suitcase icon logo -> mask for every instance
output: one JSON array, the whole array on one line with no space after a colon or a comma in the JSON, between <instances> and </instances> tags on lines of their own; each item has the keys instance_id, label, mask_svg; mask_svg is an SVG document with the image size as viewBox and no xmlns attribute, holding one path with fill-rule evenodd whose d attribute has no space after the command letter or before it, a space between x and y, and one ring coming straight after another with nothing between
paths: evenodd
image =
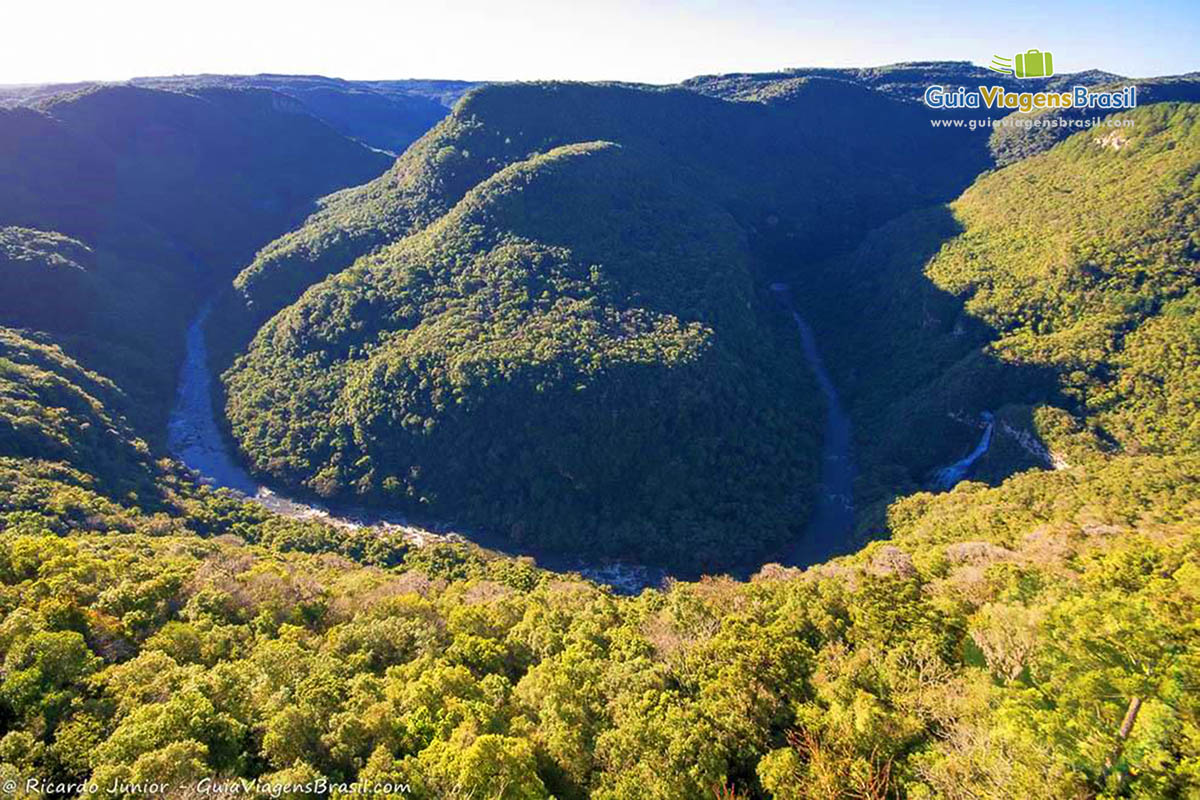
<instances>
[{"instance_id":1,"label":"suitcase icon logo","mask_svg":"<svg viewBox=\"0 0 1200 800\"><path fill-rule=\"evenodd\" d=\"M1014 76L1018 78L1049 77L1053 75L1053 64L1052 53L1031 49L1024 53L1019 53L1012 58L994 55L989 69L996 72Z\"/></svg>"},{"instance_id":2,"label":"suitcase icon logo","mask_svg":"<svg viewBox=\"0 0 1200 800\"><path fill-rule=\"evenodd\" d=\"M1043 52L1036 49L1031 49L1024 53L1015 54L1015 74L1017 78L1049 77L1053 75L1053 64L1052 55L1049 51Z\"/></svg>"}]
</instances>

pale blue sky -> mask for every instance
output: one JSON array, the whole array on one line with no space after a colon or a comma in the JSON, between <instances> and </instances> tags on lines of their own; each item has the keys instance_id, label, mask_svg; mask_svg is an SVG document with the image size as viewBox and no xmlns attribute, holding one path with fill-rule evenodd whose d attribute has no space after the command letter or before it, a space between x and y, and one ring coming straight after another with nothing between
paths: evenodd
<instances>
[{"instance_id":1,"label":"pale blue sky","mask_svg":"<svg viewBox=\"0 0 1200 800\"><path fill-rule=\"evenodd\" d=\"M612 79L666 83L702 73L767 70L798 66L872 66L904 60L951 59L986 64L993 54L1007 55L1033 47L1054 52L1056 72L1098 68L1138 77L1200 70L1200 1L1092 2L1041 0L984 4L939 1L829 0L820 3L765 0L671 2L667 0L597 2L469 0L463 2L387 0L290 0L286 2L243 0L5 0L0 4L0 83L49 82L202 72L243 73L316 73L347 78Z\"/></svg>"}]
</instances>

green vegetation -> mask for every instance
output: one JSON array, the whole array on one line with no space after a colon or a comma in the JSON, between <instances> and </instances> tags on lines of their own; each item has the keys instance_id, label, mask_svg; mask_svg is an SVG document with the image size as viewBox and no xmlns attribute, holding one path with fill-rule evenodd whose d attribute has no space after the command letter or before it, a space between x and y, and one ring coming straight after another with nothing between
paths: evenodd
<instances>
[{"instance_id":1,"label":"green vegetation","mask_svg":"<svg viewBox=\"0 0 1200 800\"><path fill-rule=\"evenodd\" d=\"M1200 508L1200 463L1195 458L1142 456L1052 473L1026 472L997 490L970 483L944 495L917 494L892 508L890 542L804 573L771 567L750 584L716 578L620 599L587 583L455 547L385 548L379 539L268 518L251 507L209 494L183 503L186 516L119 508L89 491L80 475L30 461L0 463L0 661L0 776L16 779L191 782L203 777L407 784L414 798L442 798L987 797L1188 797L1200 789L1200 663L1196 657L1200 541L1193 523Z\"/></svg>"},{"instance_id":2,"label":"green vegetation","mask_svg":"<svg viewBox=\"0 0 1200 800\"><path fill-rule=\"evenodd\" d=\"M462 81L350 81L319 76L260 75L203 75L139 78L130 81L135 86L190 92L214 89L264 89L294 100L303 111L311 114L348 138L391 153L400 153L446 115L455 99L476 84Z\"/></svg>"},{"instance_id":3,"label":"green vegetation","mask_svg":"<svg viewBox=\"0 0 1200 800\"><path fill-rule=\"evenodd\" d=\"M812 270L805 306L820 331L828 359L850 399L868 469L866 497L909 492L926 481L929 470L969 448L979 432L960 423L985 409L1005 409L1001 440L1016 459L1004 466L1002 447L983 468L996 481L1032 460L1013 444L1020 435L1048 450L1031 464L1044 467L1052 453L1067 463L1079 463L1106 453L1196 453L1196 411L1200 398L1197 316L1197 210L1200 198L1195 169L1200 152L1200 106L1164 102L1124 113L1136 122L1134 128L1081 132L1049 151L983 176L949 207L914 212L873 233L855 253Z\"/></svg>"},{"instance_id":4,"label":"green vegetation","mask_svg":"<svg viewBox=\"0 0 1200 800\"><path fill-rule=\"evenodd\" d=\"M196 284L177 278L198 220L106 200L91 210L22 178L1 200L0 289L0 781L17 781L19 796L77 797L76 790L25 791L26 781L170 782L169 797L194 797L197 778L301 784L286 797L352 796L303 788L309 780L392 786L410 798L672 800L1190 798L1200 797L1200 371L1199 106L1164 102L1136 110L1134 129L1083 133L980 178L949 206L934 205L978 155L973 142L935 168L913 110L844 83L790 78L763 83L739 102L633 87L557 85L494 87L473 94L380 180L333 196L309 223L260 252L225 309L225 347L270 316L227 375L229 421L258 470L320 493L457 513L522 540L702 565L752 557L799 527L811 488L821 412L791 329L763 287L788 279L857 425L864 529L884 540L803 571L769 564L746 583L715 576L628 596L465 544L419 543L396 528L356 528L281 518L229 494L198 487L177 463L159 457L156 381ZM932 468L955 458L979 436L975 415L996 411L993 444L971 480L941 494L922 491ZM68 115L0 116L0 156L16 125L66 139ZM883 112L891 126L849 124ZM92 119L105 130L120 102Z\"/></svg>"},{"instance_id":5,"label":"green vegetation","mask_svg":"<svg viewBox=\"0 0 1200 800\"><path fill-rule=\"evenodd\" d=\"M615 145L599 144L561 148L504 170L472 192L442 221L314 289L266 326L228 378L230 423L258 467L282 480L304 479L311 490L329 497L352 490L364 497L397 503L407 500L565 549L586 540L611 553L634 552L664 560L690 557L711 565L730 553L726 526L754 519L756 531L735 549L783 540L804 501L780 502L813 479L811 416L793 400L808 393L796 355L777 345L777 336L745 313L755 295L745 254L731 220L671 185L670 178ZM561 231L555 228L574 219L587 222Z\"/></svg>"},{"instance_id":6,"label":"green vegetation","mask_svg":"<svg viewBox=\"0 0 1200 800\"><path fill-rule=\"evenodd\" d=\"M0 109L0 324L51 332L72 357L115 380L132 399L146 437L159 438L174 391L188 313L267 237L296 223L322 193L377 175L389 160L347 139L268 92L212 89L189 94L120 86L93 89L52 97L33 108Z\"/></svg>"},{"instance_id":7,"label":"green vegetation","mask_svg":"<svg viewBox=\"0 0 1200 800\"><path fill-rule=\"evenodd\" d=\"M848 81L898 99L912 102L921 101L928 86L939 85L953 90L960 86L974 88L980 85L1000 85L1011 91L1064 91L1075 85L1093 86L1121 80L1119 75L1094 70L1056 75L1049 78L1018 79L1013 76L999 74L985 67L959 61L921 61L862 68L798 68L762 73L738 73L698 76L684 81L682 85L706 95L734 99L751 99L771 90L773 86L805 78L815 77Z\"/></svg>"},{"instance_id":8,"label":"green vegetation","mask_svg":"<svg viewBox=\"0 0 1200 800\"><path fill-rule=\"evenodd\" d=\"M945 246L929 266L928 275L940 288L967 299L965 311L1001 334L992 347L1001 362L1043 366L1056 374L1061 395L1127 452L1196 452L1200 442L1194 411L1200 399L1200 357L1194 308L1199 297L1197 263L1200 253L1200 193L1196 167L1200 152L1200 105L1158 104L1128 114L1136 128L1078 134L1051 153L982 179L953 206L966 232Z\"/></svg>"},{"instance_id":9,"label":"green vegetation","mask_svg":"<svg viewBox=\"0 0 1200 800\"><path fill-rule=\"evenodd\" d=\"M236 292L221 322L223 350L230 358L267 319L296 300L306 287L351 265L357 258L423 228L446 214L474 187L507 166L562 146L598 141L615 142L655 162L686 172L689 183L719 204L764 246L779 243L822 251L852 242L867 228L930 198L947 198L958 192L984 164L985 151L943 130L934 135L922 110L836 80L792 80L753 102L724 102L677 89L654 90L625 86L551 83L488 86L468 93L449 116L402 155L390 171L370 183L330 196L303 226L266 246L235 281Z\"/></svg>"},{"instance_id":10,"label":"green vegetation","mask_svg":"<svg viewBox=\"0 0 1200 800\"><path fill-rule=\"evenodd\" d=\"M0 111L0 158L7 190L0 199L0 222L57 231L122 256L158 260L162 271L219 271L224 279L236 260L246 258L272 230L283 230L307 212L314 198L352 182L368 179L386 167L389 159L344 138L320 122L291 108L271 92L210 89L191 94L118 86L52 97L38 107Z\"/></svg>"},{"instance_id":11,"label":"green vegetation","mask_svg":"<svg viewBox=\"0 0 1200 800\"><path fill-rule=\"evenodd\" d=\"M62 462L105 481L115 495L154 487L147 445L134 434L122 412L130 403L111 380L83 368L43 335L23 336L9 328L0 328L0 454Z\"/></svg>"},{"instance_id":12,"label":"green vegetation","mask_svg":"<svg viewBox=\"0 0 1200 800\"><path fill-rule=\"evenodd\" d=\"M989 138L989 147L997 164L1003 166L1047 150L1079 129L1064 126L1066 122L1089 119L1098 115L1095 109L1049 109L1025 114L1015 112L1005 117L1004 125L994 128ZM1194 75L1148 79L1106 81L1095 87L1095 91L1113 91L1132 84L1137 85L1137 97L1139 105L1167 102L1200 102L1200 82ZM1039 120L1039 127L1032 127L1032 120ZM1123 118L1125 114L1114 114L1114 118ZM1051 121L1058 121L1058 125L1051 127Z\"/></svg>"},{"instance_id":13,"label":"green vegetation","mask_svg":"<svg viewBox=\"0 0 1200 800\"><path fill-rule=\"evenodd\" d=\"M336 196L303 227L263 250L235 284L251 326L324 273L336 272L268 322L225 377L231 428L254 469L324 497L356 497L501 531L520 541L709 567L736 562L779 545L802 523L813 478L819 414L788 325L764 290L776 251L796 248L826 251L855 238L867 224L947 190L972 162L967 155L911 160L912 151L935 138L921 112L845 83L802 79L750 104L720 101L681 91L563 84L496 86L475 91L378 181ZM390 243L350 265L356 254Z\"/></svg>"}]
</instances>

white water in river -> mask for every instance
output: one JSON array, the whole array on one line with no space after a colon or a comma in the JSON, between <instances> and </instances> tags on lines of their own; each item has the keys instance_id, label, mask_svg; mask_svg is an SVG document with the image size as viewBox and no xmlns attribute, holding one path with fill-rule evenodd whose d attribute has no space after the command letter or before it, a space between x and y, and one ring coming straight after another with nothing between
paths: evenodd
<instances>
[{"instance_id":1,"label":"white water in river","mask_svg":"<svg viewBox=\"0 0 1200 800\"><path fill-rule=\"evenodd\" d=\"M168 440L170 451L212 487L230 489L281 515L299 519L317 519L341 527L387 527L402 531L408 541L418 546L435 541L469 541L513 555L532 555L540 566L557 571L574 571L622 592L635 593L646 587L659 585L667 576L662 569L615 561L583 561L574 557L528 549L516 550L510 542L484 533L436 531L410 524L399 516L359 508L333 512L318 505L278 495L257 481L234 457L216 421L204 329L212 307L205 304L187 330L185 361L181 370L176 404L169 419ZM787 285L775 284L771 289L792 316L798 328L803 353L827 404L820 479L814 510L803 534L775 560L788 566L806 567L852 550L854 464L851 457L851 427L836 390L824 366L812 331L793 307ZM756 565L734 570L745 576L756 570Z\"/></svg>"},{"instance_id":2,"label":"white water in river","mask_svg":"<svg viewBox=\"0 0 1200 800\"><path fill-rule=\"evenodd\" d=\"M938 470L934 474L934 483L936 488L947 490L951 489L968 475L974 463L988 451L994 431L994 414L985 411L980 415L985 424L983 434L973 450L963 458L949 465Z\"/></svg>"},{"instance_id":3,"label":"white water in river","mask_svg":"<svg viewBox=\"0 0 1200 800\"><path fill-rule=\"evenodd\" d=\"M253 478L232 456L216 422L204 329L211 310L210 304L205 304L187 330L185 362L181 368L176 400L168 422L168 449L191 469L198 473L202 482L215 488L229 489L252 500L277 513L296 519L322 519L336 525L351 526L361 524L353 520L334 517L324 509L279 496Z\"/></svg>"},{"instance_id":4,"label":"white water in river","mask_svg":"<svg viewBox=\"0 0 1200 800\"><path fill-rule=\"evenodd\" d=\"M515 555L532 555L540 566L560 572L575 571L594 581L611 586L619 592L634 593L646 587L660 585L667 575L660 569L614 561L584 562L577 558L532 550L514 550L510 542L482 533L466 533L435 530L411 524L401 516L356 508L336 511L278 494L264 486L236 461L216 421L204 329L212 307L205 304L187 330L185 360L181 368L176 400L168 424L168 447L175 456L197 473L202 482L215 488L229 489L281 515L296 519L317 520L343 528L384 527L402 532L408 543L418 546L440 541L473 541L485 547Z\"/></svg>"},{"instance_id":5,"label":"white water in river","mask_svg":"<svg viewBox=\"0 0 1200 800\"><path fill-rule=\"evenodd\" d=\"M253 498L258 492L259 484L230 457L215 420L204 328L211 310L211 305L206 304L188 328L186 335L186 358L181 370L176 401L168 423L168 446L172 453L192 469L198 472L204 482L215 487L229 488Z\"/></svg>"}]
</instances>

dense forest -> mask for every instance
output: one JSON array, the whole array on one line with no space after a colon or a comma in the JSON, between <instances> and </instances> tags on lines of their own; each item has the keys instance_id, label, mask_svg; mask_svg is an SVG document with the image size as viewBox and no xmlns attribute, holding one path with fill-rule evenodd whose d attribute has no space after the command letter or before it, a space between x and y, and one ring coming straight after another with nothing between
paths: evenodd
<instances>
[{"instance_id":1,"label":"dense forest","mask_svg":"<svg viewBox=\"0 0 1200 800\"><path fill-rule=\"evenodd\" d=\"M915 205L953 197L989 160L983 137L943 131L933 136L923 111L845 82L827 79L775 81L759 102L728 102L679 89L566 83L493 85L468 93L451 114L401 156L389 171L370 183L324 198L321 209L300 227L265 246L235 280L236 292L220 326L233 332L224 343L235 351L270 317L296 300L307 287L352 265L356 259L426 227L449 212L471 190L504 168L563 146L611 141L672 171L675 179L702 190L764 249L778 244L821 252L856 241L865 229Z\"/></svg>"},{"instance_id":2,"label":"dense forest","mask_svg":"<svg viewBox=\"0 0 1200 800\"><path fill-rule=\"evenodd\" d=\"M391 154L400 153L446 115L457 99L476 85L465 81L351 81L314 76L258 75L251 76L198 75L133 79L134 86L190 92L213 89L262 89L293 99L307 112L347 137Z\"/></svg>"},{"instance_id":3,"label":"dense forest","mask_svg":"<svg viewBox=\"0 0 1200 800\"><path fill-rule=\"evenodd\" d=\"M947 440L965 448L979 434L973 423L983 410L1001 413L1001 435L977 477L998 482L1017 468L1085 462L1125 454L1196 453L1200 366L1196 320L1200 141L1199 106L1163 102L1123 113L1135 126L1078 134L1050 150L984 176L950 205L912 212L873 232L856 251L825 263L809 275L810 294L801 298L823 336L838 382L851 400L867 471L863 495L888 496L922 487L944 455Z\"/></svg>"},{"instance_id":4,"label":"dense forest","mask_svg":"<svg viewBox=\"0 0 1200 800\"><path fill-rule=\"evenodd\" d=\"M268 74L250 75L200 74L135 78L123 84L83 83L64 85L0 85L0 107L38 107L47 101L67 93L122 86L169 91L178 94L205 95L219 89L243 94L245 90L258 90L275 98L276 104L314 117L344 136L378 150L393 154L401 152L444 116L461 95L478 84L466 81L434 80L354 81L326 77Z\"/></svg>"},{"instance_id":5,"label":"dense forest","mask_svg":"<svg viewBox=\"0 0 1200 800\"><path fill-rule=\"evenodd\" d=\"M979 166L983 139L965 143L956 154L914 159L940 137L920 110L848 83L816 78L783 82L758 103L730 102L676 89L560 84L497 86L476 90L378 181L338 195L303 227L267 247L235 281L238 293L221 335L257 322L325 273L335 272L269 321L226 375L229 422L251 465L274 479L325 497L363 499L500 531L520 540L713 569L782 545L805 519L808 499L794 488L814 483L820 412L790 331L765 288L783 252L830 252L903 208L949 197Z\"/></svg>"},{"instance_id":6,"label":"dense forest","mask_svg":"<svg viewBox=\"0 0 1200 800\"><path fill-rule=\"evenodd\" d=\"M980 85L1000 85L1011 91L1063 91L1077 85L1097 87L1125 80L1120 75L1097 70L1038 77L1019 78L967 62L955 61L922 61L899 63L867 68L795 68L772 72L716 74L699 76L685 80L681 85L702 94L729 99L752 100L782 84L799 79L815 77L850 82L897 99L911 101L920 101L929 85L936 84L952 91L960 87L976 88ZM982 108L974 110L963 109L962 113L995 114L1004 112ZM1146 82L1139 79L1139 86Z\"/></svg>"},{"instance_id":7,"label":"dense forest","mask_svg":"<svg viewBox=\"0 0 1200 800\"><path fill-rule=\"evenodd\" d=\"M167 784L166 797L198 797L197 781L243 781L239 793L306 798L371 794L434 800L828 798L1194 798L1200 796L1200 267L1200 113L1186 79L1157 80L1129 128L1087 130L1061 140L1013 127L1005 135L933 129L910 93L923 80L973 79L963 64L930 63L857 70L700 77L677 87L547 83L476 87L392 164L332 121L339 114L373 126L388 92L318 79L196 80L49 94L0 113L0 639L0 783L31 799L91 796L80 786ZM714 574L624 595L582 577L413 528L285 518L232 492L207 487L164 450L164 422L188 320L218 290L209 335L223 379L223 415L249 466L280 488L467 523L521 544L623 556ZM773 548L800 534L816 490L823 406L791 321L767 286L786 280L854 421L859 552L802 569L767 563ZM977 443L985 420L995 429L970 478L946 492L933 476ZM327 120L303 102L307 90L338 106ZM428 81L425 98L466 88ZM1117 77L1095 72L1074 79L1105 85ZM754 563L748 581L719 573Z\"/></svg>"},{"instance_id":8,"label":"dense forest","mask_svg":"<svg viewBox=\"0 0 1200 800\"><path fill-rule=\"evenodd\" d=\"M91 87L41 99L32 105L0 110L0 249L0 280L7 289L23 284L28 290L0 292L0 323L52 333L68 353L116 381L150 423L142 434L159 439L173 393L189 311L234 273L236 264L250 257L265 237L282 232L311 212L318 196L373 177L387 167L388 158L344 137L285 97L267 91L210 89L187 93L126 86Z\"/></svg>"},{"instance_id":9,"label":"dense forest","mask_svg":"<svg viewBox=\"0 0 1200 800\"><path fill-rule=\"evenodd\" d=\"M442 544L411 549L375 530L357 534L269 517L253 506L210 494L177 497L175 511L143 512L104 499L77 470L32 460L0 463L0 582L2 669L0 771L4 778L171 783L230 775L298 787L287 796L320 795L304 786L318 780L408 788L404 796L428 798L1003 797L1189 797L1200 784L1200 663L1196 659L1200 464L1195 457L1132 456L1091 467L1021 474L994 490L972 482L944 495L916 494L891 508L887 542L807 571L766 568L749 584L716 577L623 598L576 578L538 571L532 564Z\"/></svg>"}]
</instances>

